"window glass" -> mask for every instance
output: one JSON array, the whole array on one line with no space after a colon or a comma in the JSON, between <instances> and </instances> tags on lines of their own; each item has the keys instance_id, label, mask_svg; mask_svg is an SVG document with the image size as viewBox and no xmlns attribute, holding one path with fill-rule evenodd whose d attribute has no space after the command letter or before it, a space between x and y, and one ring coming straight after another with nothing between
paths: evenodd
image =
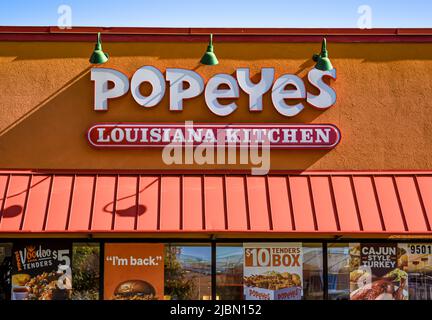
<instances>
[{"instance_id":1,"label":"window glass","mask_svg":"<svg viewBox=\"0 0 432 320\"><path fill-rule=\"evenodd\" d=\"M243 300L243 246L236 244L220 244L217 246L216 257L216 271L217 299L230 300Z\"/></svg>"},{"instance_id":2,"label":"window glass","mask_svg":"<svg viewBox=\"0 0 432 320\"><path fill-rule=\"evenodd\" d=\"M98 243L73 243L72 268L72 273L73 275L72 280L73 284L72 297L73 300L98 300L99 298L100 263L100 247Z\"/></svg>"},{"instance_id":3,"label":"window glass","mask_svg":"<svg viewBox=\"0 0 432 320\"><path fill-rule=\"evenodd\" d=\"M0 243L0 300L7 300L10 295L10 281L11 261L12 243Z\"/></svg>"},{"instance_id":4,"label":"window glass","mask_svg":"<svg viewBox=\"0 0 432 320\"><path fill-rule=\"evenodd\" d=\"M408 273L408 292L409 300L432 300L432 243L409 243L403 244L399 244L400 253L398 261L399 267L403 270Z\"/></svg>"},{"instance_id":5,"label":"window glass","mask_svg":"<svg viewBox=\"0 0 432 320\"><path fill-rule=\"evenodd\" d=\"M211 246L199 244L166 244L165 249L165 299L178 300L211 300Z\"/></svg>"},{"instance_id":6,"label":"window glass","mask_svg":"<svg viewBox=\"0 0 432 320\"><path fill-rule=\"evenodd\" d=\"M348 243L328 243L327 252L328 250L328 296L330 300L349 300L350 296L350 272L358 268L360 264L359 258L355 254L351 260L350 257L350 247Z\"/></svg>"},{"instance_id":7,"label":"window glass","mask_svg":"<svg viewBox=\"0 0 432 320\"><path fill-rule=\"evenodd\" d=\"M319 243L303 243L303 299L312 300L323 299L323 262L322 245Z\"/></svg>"},{"instance_id":8,"label":"window glass","mask_svg":"<svg viewBox=\"0 0 432 320\"><path fill-rule=\"evenodd\" d=\"M323 299L323 287L322 248L321 244L308 243L272 242L266 243L225 244L218 244L216 256L216 268L217 274L216 278L217 294L221 299L230 300L234 299L259 300L270 300L319 299Z\"/></svg>"}]
</instances>

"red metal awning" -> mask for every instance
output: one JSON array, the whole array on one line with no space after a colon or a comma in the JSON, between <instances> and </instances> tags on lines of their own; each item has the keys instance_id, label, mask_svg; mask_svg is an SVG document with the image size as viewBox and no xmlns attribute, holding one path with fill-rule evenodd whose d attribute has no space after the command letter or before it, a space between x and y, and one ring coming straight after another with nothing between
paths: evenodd
<instances>
[{"instance_id":1,"label":"red metal awning","mask_svg":"<svg viewBox=\"0 0 432 320\"><path fill-rule=\"evenodd\" d=\"M318 172L299 174L271 174L267 176L200 174L116 174L12 172L2 171L0 175L0 233L32 232L37 233L48 233L151 232L194 232L221 233L226 232L351 234L420 234L431 235L432 211L432 173L395 172L391 173Z\"/></svg>"}]
</instances>

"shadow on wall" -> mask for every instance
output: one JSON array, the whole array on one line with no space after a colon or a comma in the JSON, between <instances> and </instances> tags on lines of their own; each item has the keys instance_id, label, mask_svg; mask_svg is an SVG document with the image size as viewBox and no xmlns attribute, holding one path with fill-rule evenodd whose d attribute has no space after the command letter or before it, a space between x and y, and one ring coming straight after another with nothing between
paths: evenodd
<instances>
[{"instance_id":1,"label":"shadow on wall","mask_svg":"<svg viewBox=\"0 0 432 320\"><path fill-rule=\"evenodd\" d=\"M86 68L76 76L67 82L60 88L55 92L30 109L27 113L18 118L12 123L8 126L4 128L0 131L0 136L2 135L21 122L27 118L32 114L45 105L51 100L57 97L62 92L69 87L79 79L89 73L91 69L91 66L90 66Z\"/></svg>"}]
</instances>

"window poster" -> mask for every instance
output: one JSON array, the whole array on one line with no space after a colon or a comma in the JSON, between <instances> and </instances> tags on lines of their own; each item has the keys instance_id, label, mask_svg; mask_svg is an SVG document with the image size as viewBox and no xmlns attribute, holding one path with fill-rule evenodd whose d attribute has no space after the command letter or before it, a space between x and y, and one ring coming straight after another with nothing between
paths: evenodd
<instances>
[{"instance_id":1,"label":"window poster","mask_svg":"<svg viewBox=\"0 0 432 320\"><path fill-rule=\"evenodd\" d=\"M70 299L72 292L72 275L71 266L72 244L59 241L45 242L34 240L28 240L14 243L12 257L12 269L11 276L12 280L11 289L11 300L63 300Z\"/></svg>"},{"instance_id":2,"label":"window poster","mask_svg":"<svg viewBox=\"0 0 432 320\"><path fill-rule=\"evenodd\" d=\"M398 247L396 243L363 243L350 246L350 259L355 268L350 274L350 300L408 300L408 274L404 270L402 262L405 258L403 257L407 252L403 249Z\"/></svg>"},{"instance_id":3,"label":"window poster","mask_svg":"<svg viewBox=\"0 0 432 320\"><path fill-rule=\"evenodd\" d=\"M432 243L401 243L397 245L403 253L399 259L399 263L408 274L409 284L409 296L410 300L432 300Z\"/></svg>"},{"instance_id":4,"label":"window poster","mask_svg":"<svg viewBox=\"0 0 432 320\"><path fill-rule=\"evenodd\" d=\"M104 299L111 300L163 300L164 292L164 244L142 243L109 243L105 245L104 270Z\"/></svg>"},{"instance_id":5,"label":"window poster","mask_svg":"<svg viewBox=\"0 0 432 320\"><path fill-rule=\"evenodd\" d=\"M243 249L244 255L244 264L243 268L244 276L244 295L246 300L300 300L302 297L303 252L301 243L244 243Z\"/></svg>"}]
</instances>

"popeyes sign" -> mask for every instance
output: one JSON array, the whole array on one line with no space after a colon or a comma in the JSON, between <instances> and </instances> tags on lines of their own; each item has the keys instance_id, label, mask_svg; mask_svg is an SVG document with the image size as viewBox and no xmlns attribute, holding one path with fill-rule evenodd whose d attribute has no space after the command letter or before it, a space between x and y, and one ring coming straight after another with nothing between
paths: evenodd
<instances>
[{"instance_id":1,"label":"popeyes sign","mask_svg":"<svg viewBox=\"0 0 432 320\"><path fill-rule=\"evenodd\" d=\"M203 78L195 71L177 68L167 68L164 74L154 66L144 66L136 70L130 80L123 72L108 68L92 68L91 79L94 83L94 111L109 111L109 100L123 96L130 90L133 98L137 104L145 108L157 107L168 92L169 96L169 111L180 112L184 109L184 100L204 95L206 107L214 114L221 117L229 116L239 108L235 100L240 97L240 89L249 96L248 108L250 112L261 112L263 108L263 95L270 91L273 106L282 116L293 117L299 114L308 105L320 110L329 109L336 101L336 93L333 88L324 82L324 78L336 79L336 70L322 71L314 68L308 72L307 82L317 90L318 94L307 92L305 82L295 74L284 74L276 78L274 68L262 68L259 82L251 82L249 68L237 68L235 76L228 74L215 74L205 83ZM340 139L340 132L334 125L326 124L231 124L200 124L199 129L187 128L186 124L118 123L94 124L88 131L88 140L93 147L161 147L171 143L181 144L186 143L198 144L231 143L269 143L271 148L332 148L337 145ZM151 92L147 95L142 94L139 87L144 83L150 84ZM223 99L230 99L230 103L223 103ZM295 99L295 104L287 102Z\"/></svg>"}]
</instances>

